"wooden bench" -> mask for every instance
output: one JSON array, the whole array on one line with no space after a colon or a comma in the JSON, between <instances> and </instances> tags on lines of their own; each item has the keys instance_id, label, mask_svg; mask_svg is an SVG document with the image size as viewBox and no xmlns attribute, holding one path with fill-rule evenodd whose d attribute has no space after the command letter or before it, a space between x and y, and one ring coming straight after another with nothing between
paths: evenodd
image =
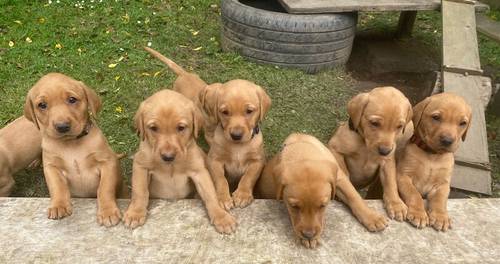
<instances>
[{"instance_id":1,"label":"wooden bench","mask_svg":"<svg viewBox=\"0 0 500 264\"><path fill-rule=\"evenodd\" d=\"M288 13L306 14L321 13L330 13L349 12L362 11L366 12L375 11L401 11L398 26L397 37L401 38L410 37L413 26L416 19L417 11L433 10L438 11L441 9L441 0L279 0L282 5ZM489 10L488 6L474 1L476 10L476 12L484 12Z\"/></svg>"}]
</instances>

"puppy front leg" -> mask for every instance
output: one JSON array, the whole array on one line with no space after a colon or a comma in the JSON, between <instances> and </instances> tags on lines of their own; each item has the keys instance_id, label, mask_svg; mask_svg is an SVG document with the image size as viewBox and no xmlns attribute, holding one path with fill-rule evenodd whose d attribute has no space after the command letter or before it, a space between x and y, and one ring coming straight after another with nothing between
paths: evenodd
<instances>
[{"instance_id":1,"label":"puppy front leg","mask_svg":"<svg viewBox=\"0 0 500 264\"><path fill-rule=\"evenodd\" d=\"M449 184L443 184L435 190L431 191L428 195L429 208L428 213L429 219L429 223L435 230L440 231L447 231L451 226L451 221L448 215L447 208L447 202L450 190Z\"/></svg>"},{"instance_id":2,"label":"puppy front leg","mask_svg":"<svg viewBox=\"0 0 500 264\"><path fill-rule=\"evenodd\" d=\"M229 192L229 185L225 177L224 173L224 164L221 162L211 158L209 156L207 164L208 169L211 176L215 185L216 193L219 203L224 210L229 210L235 206Z\"/></svg>"},{"instance_id":3,"label":"puppy front leg","mask_svg":"<svg viewBox=\"0 0 500 264\"><path fill-rule=\"evenodd\" d=\"M6 169L2 169L0 166L0 170L4 170L1 172L0 173L0 197L5 197L9 196L12 190L15 183L14 178L10 175Z\"/></svg>"},{"instance_id":4,"label":"puppy front leg","mask_svg":"<svg viewBox=\"0 0 500 264\"><path fill-rule=\"evenodd\" d=\"M216 192L208 171L203 169L191 178L195 185L197 191L205 205L211 222L215 227L218 232L223 233L229 234L235 231L236 227L236 222L235 218L226 211L220 206L216 196Z\"/></svg>"},{"instance_id":5,"label":"puppy front leg","mask_svg":"<svg viewBox=\"0 0 500 264\"><path fill-rule=\"evenodd\" d=\"M347 175L340 169L339 170L337 176L337 180L336 184L337 190L336 194L340 199L343 202L349 206L352 212L357 219L371 232L380 231L384 230L387 225L388 225L387 220L385 217L367 206L366 202L363 200L350 181Z\"/></svg>"},{"instance_id":6,"label":"puppy front leg","mask_svg":"<svg viewBox=\"0 0 500 264\"><path fill-rule=\"evenodd\" d=\"M238 184L238 188L233 193L233 198L235 206L238 207L243 208L249 205L253 200L253 189L259 177L264 165L262 161L258 160L251 163L248 167L245 174L241 178Z\"/></svg>"},{"instance_id":7,"label":"puppy front leg","mask_svg":"<svg viewBox=\"0 0 500 264\"><path fill-rule=\"evenodd\" d=\"M116 202L117 187L120 186L121 178L118 160L106 161L101 167L100 172L100 183L97 192L97 200L98 204L97 221L100 225L105 225L103 226L109 227L113 226L119 223L121 219L121 214Z\"/></svg>"},{"instance_id":8,"label":"puppy front leg","mask_svg":"<svg viewBox=\"0 0 500 264\"><path fill-rule=\"evenodd\" d=\"M407 212L408 208L404 203L399 196L398 191L396 177L396 169L394 156L392 159L388 160L383 164L382 169L380 173L380 177L383 188L383 196L384 206L386 210L389 217L398 221L402 221L406 219Z\"/></svg>"},{"instance_id":9,"label":"puppy front leg","mask_svg":"<svg viewBox=\"0 0 500 264\"><path fill-rule=\"evenodd\" d=\"M146 220L147 211L147 207L149 202L149 186L151 179L147 169L142 167L135 162L134 162L133 166L132 183L132 194L131 201L126 211L124 216L124 220L125 226L133 229L144 224Z\"/></svg>"},{"instance_id":10,"label":"puppy front leg","mask_svg":"<svg viewBox=\"0 0 500 264\"><path fill-rule=\"evenodd\" d=\"M407 219L411 224L418 228L422 228L428 225L428 217L425 211L425 207L424 202L421 195L413 184L410 177L405 175L398 175L397 182L399 191L406 205L408 206Z\"/></svg>"},{"instance_id":11,"label":"puppy front leg","mask_svg":"<svg viewBox=\"0 0 500 264\"><path fill-rule=\"evenodd\" d=\"M57 168L49 164L45 164L44 169L44 174L49 191L50 196L51 200L51 204L48 210L48 219L59 219L63 218L72 214L71 196L67 182L67 181L63 176L61 171Z\"/></svg>"}]
</instances>

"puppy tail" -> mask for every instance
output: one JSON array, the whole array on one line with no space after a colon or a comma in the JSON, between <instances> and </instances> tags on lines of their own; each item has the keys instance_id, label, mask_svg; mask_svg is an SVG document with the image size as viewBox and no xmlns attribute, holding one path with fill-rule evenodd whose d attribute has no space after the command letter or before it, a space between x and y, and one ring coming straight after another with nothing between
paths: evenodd
<instances>
[{"instance_id":1,"label":"puppy tail","mask_svg":"<svg viewBox=\"0 0 500 264\"><path fill-rule=\"evenodd\" d=\"M173 61L163 55L157 51L148 47L144 47L145 50L153 56L161 61L169 67L175 74L179 76L187 73L184 69Z\"/></svg>"}]
</instances>

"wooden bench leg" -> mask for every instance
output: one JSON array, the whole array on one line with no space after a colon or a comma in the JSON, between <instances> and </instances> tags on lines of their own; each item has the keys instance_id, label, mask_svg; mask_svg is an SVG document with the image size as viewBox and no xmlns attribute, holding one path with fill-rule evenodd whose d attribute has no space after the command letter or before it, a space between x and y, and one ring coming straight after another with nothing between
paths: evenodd
<instances>
[{"instance_id":1,"label":"wooden bench leg","mask_svg":"<svg viewBox=\"0 0 500 264\"><path fill-rule=\"evenodd\" d=\"M402 11L400 14L397 32L396 34L396 38L410 38L412 33L413 26L416 19L417 13L417 11Z\"/></svg>"}]
</instances>

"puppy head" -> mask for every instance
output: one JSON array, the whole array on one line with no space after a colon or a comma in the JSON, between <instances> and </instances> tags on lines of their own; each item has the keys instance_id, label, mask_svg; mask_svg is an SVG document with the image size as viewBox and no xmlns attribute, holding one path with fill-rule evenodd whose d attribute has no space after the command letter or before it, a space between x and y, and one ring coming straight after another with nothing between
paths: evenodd
<instances>
[{"instance_id":1,"label":"puppy head","mask_svg":"<svg viewBox=\"0 0 500 264\"><path fill-rule=\"evenodd\" d=\"M27 95L24 110L24 114L27 119L31 121L46 135L53 138L75 138L83 132L91 116L95 116L100 111L101 105L101 101L94 91L81 82L59 73L49 73L41 78L30 90Z\"/></svg>"},{"instance_id":2,"label":"puppy head","mask_svg":"<svg viewBox=\"0 0 500 264\"><path fill-rule=\"evenodd\" d=\"M428 97L414 107L414 113L413 122L415 126L415 131L430 148L439 153L450 152L455 152L458 147L460 139L465 140L467 132L470 126L472 115L471 108L462 97L451 93L442 93Z\"/></svg>"},{"instance_id":3,"label":"puppy head","mask_svg":"<svg viewBox=\"0 0 500 264\"><path fill-rule=\"evenodd\" d=\"M199 127L202 121L202 117L198 110L191 101L182 95L174 91L168 90L163 90L156 93L142 102L135 116L135 124L139 137L152 148L154 158L166 162L172 162L179 156L185 155L188 146L198 135Z\"/></svg>"},{"instance_id":4,"label":"puppy head","mask_svg":"<svg viewBox=\"0 0 500 264\"><path fill-rule=\"evenodd\" d=\"M304 241L310 241L319 239L324 227L324 216L326 207L335 195L335 190L337 170L337 165L326 161L305 161L299 164L295 164L285 167L277 167L278 182L277 199L283 199L288 211L295 234Z\"/></svg>"},{"instance_id":5,"label":"puppy head","mask_svg":"<svg viewBox=\"0 0 500 264\"><path fill-rule=\"evenodd\" d=\"M394 150L397 137L401 135L406 125L411 121L412 115L412 109L409 100L398 90L392 87L380 87L374 89L367 93L362 93L357 95L349 101L347 109L353 126L364 139L365 143L370 151L377 154L382 158L389 156Z\"/></svg>"},{"instance_id":6,"label":"puppy head","mask_svg":"<svg viewBox=\"0 0 500 264\"><path fill-rule=\"evenodd\" d=\"M237 143L250 141L252 139L253 131L264 118L271 105L271 100L263 88L251 82L244 80L233 80L223 84L218 83L206 86L200 94L199 102L204 110L214 122L221 124L224 131L224 135L227 140Z\"/></svg>"}]
</instances>

